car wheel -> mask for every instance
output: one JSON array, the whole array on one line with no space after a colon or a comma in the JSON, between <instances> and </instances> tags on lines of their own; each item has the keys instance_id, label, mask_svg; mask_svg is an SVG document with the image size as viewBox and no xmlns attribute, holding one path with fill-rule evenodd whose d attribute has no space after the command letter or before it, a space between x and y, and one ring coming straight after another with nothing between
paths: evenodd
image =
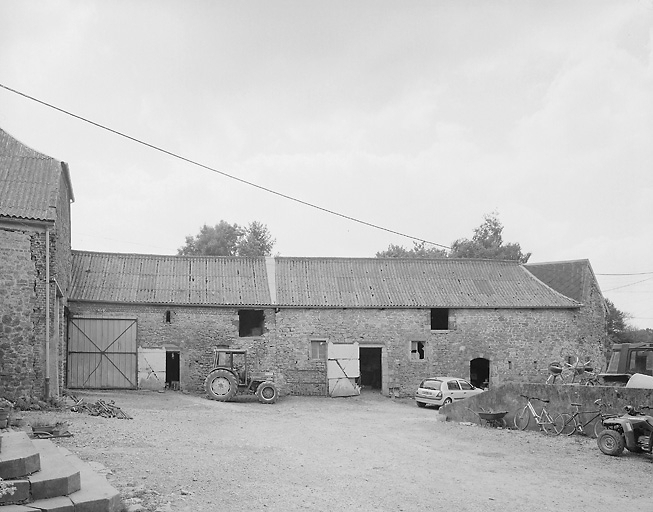
<instances>
[{"instance_id":1,"label":"car wheel","mask_svg":"<svg viewBox=\"0 0 653 512\"><path fill-rule=\"evenodd\" d=\"M453 400L449 397L445 399L443 403L443 406L449 405L449 404L453 403Z\"/></svg>"},{"instance_id":2,"label":"car wheel","mask_svg":"<svg viewBox=\"0 0 653 512\"><path fill-rule=\"evenodd\" d=\"M233 398L237 391L237 381L235 376L229 371L220 369L210 372L205 381L205 390L211 400L224 401L228 401Z\"/></svg>"},{"instance_id":3,"label":"car wheel","mask_svg":"<svg viewBox=\"0 0 653 512\"><path fill-rule=\"evenodd\" d=\"M416 401L416 405L421 408L423 408L427 405L426 404L418 401L417 403Z\"/></svg>"},{"instance_id":4,"label":"car wheel","mask_svg":"<svg viewBox=\"0 0 653 512\"><path fill-rule=\"evenodd\" d=\"M619 432L612 430L603 430L597 439L597 444L599 448L604 454L612 456L618 456L623 452L625 445L623 437Z\"/></svg>"}]
</instances>

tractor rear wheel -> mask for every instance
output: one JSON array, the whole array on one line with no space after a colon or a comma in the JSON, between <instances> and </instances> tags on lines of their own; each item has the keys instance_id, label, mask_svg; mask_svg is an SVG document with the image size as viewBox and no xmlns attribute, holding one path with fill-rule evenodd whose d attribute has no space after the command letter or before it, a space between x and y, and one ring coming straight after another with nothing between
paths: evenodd
<instances>
[{"instance_id":1,"label":"tractor rear wheel","mask_svg":"<svg viewBox=\"0 0 653 512\"><path fill-rule=\"evenodd\" d=\"M221 369L211 371L205 380L204 388L210 399L220 401L229 401L235 396L238 387L236 377L229 371Z\"/></svg>"},{"instance_id":2,"label":"tractor rear wheel","mask_svg":"<svg viewBox=\"0 0 653 512\"><path fill-rule=\"evenodd\" d=\"M257 387L256 394L258 398L259 402L266 404L272 404L276 402L278 398L278 392L276 387L274 383L270 382L263 382Z\"/></svg>"}]
</instances>

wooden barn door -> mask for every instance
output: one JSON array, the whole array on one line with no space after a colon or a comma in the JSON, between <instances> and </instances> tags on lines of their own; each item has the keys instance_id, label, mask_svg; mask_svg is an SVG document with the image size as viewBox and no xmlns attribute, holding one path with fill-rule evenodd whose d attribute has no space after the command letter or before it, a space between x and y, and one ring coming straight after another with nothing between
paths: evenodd
<instances>
[{"instance_id":1,"label":"wooden barn door","mask_svg":"<svg viewBox=\"0 0 653 512\"><path fill-rule=\"evenodd\" d=\"M105 389L137 389L137 347L136 343L137 323L136 319L80 318L71 318L69 322L68 335L67 387L72 388Z\"/></svg>"},{"instance_id":2,"label":"wooden barn door","mask_svg":"<svg viewBox=\"0 0 653 512\"><path fill-rule=\"evenodd\" d=\"M329 387L329 395L332 397L343 397L360 395L360 388L356 381L360 377L359 352L359 347L358 343L350 344L336 344L329 342L327 354L327 375Z\"/></svg>"}]
</instances>

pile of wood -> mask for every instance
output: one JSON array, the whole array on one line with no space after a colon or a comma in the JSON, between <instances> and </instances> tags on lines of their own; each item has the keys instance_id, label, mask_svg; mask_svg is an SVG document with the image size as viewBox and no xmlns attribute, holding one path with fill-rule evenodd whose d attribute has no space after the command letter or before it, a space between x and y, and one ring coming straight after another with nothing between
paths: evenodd
<instances>
[{"instance_id":1,"label":"pile of wood","mask_svg":"<svg viewBox=\"0 0 653 512\"><path fill-rule=\"evenodd\" d=\"M72 397L75 403L69 408L73 412L85 413L94 416L101 416L107 418L130 419L133 418L123 411L120 407L116 406L114 400L107 403L102 400L98 400L94 403L86 403L83 398L78 400L76 398Z\"/></svg>"}]
</instances>

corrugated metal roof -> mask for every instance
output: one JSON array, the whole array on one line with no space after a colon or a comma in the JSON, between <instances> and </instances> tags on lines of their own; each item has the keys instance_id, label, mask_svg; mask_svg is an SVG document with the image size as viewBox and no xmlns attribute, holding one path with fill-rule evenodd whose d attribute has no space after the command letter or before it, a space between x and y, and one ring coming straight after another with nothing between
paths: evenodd
<instances>
[{"instance_id":1,"label":"corrugated metal roof","mask_svg":"<svg viewBox=\"0 0 653 512\"><path fill-rule=\"evenodd\" d=\"M317 258L274 258L274 265L262 258L187 257L96 253L73 251L72 300L163 304L230 305L357 308L412 307L505 308L574 308L580 305L553 290L538 280L519 263L493 260L452 260ZM272 303L265 270L275 268L276 303Z\"/></svg>"},{"instance_id":2,"label":"corrugated metal roof","mask_svg":"<svg viewBox=\"0 0 653 512\"><path fill-rule=\"evenodd\" d=\"M577 303L559 294L536 279L517 262L492 260L448 259L395 259L277 258L277 304L281 306L340 307L397 307L508 308L561 308L578 307Z\"/></svg>"},{"instance_id":3,"label":"corrugated metal roof","mask_svg":"<svg viewBox=\"0 0 653 512\"><path fill-rule=\"evenodd\" d=\"M579 302L586 302L589 289L590 278L593 274L589 261L585 260L580 260L542 263L526 264L525 268L531 272L537 278L558 292Z\"/></svg>"},{"instance_id":4,"label":"corrugated metal roof","mask_svg":"<svg viewBox=\"0 0 653 512\"><path fill-rule=\"evenodd\" d=\"M72 277L70 299L88 301L163 304L218 305L266 305L271 303L266 279L264 258L249 258L193 257L103 253L73 251Z\"/></svg>"},{"instance_id":5,"label":"corrugated metal roof","mask_svg":"<svg viewBox=\"0 0 653 512\"><path fill-rule=\"evenodd\" d=\"M31 149L15 139L4 130L0 129L0 216L43 221L55 221L57 200L59 194L60 180L63 172L72 197L72 188L65 164Z\"/></svg>"}]
</instances>

